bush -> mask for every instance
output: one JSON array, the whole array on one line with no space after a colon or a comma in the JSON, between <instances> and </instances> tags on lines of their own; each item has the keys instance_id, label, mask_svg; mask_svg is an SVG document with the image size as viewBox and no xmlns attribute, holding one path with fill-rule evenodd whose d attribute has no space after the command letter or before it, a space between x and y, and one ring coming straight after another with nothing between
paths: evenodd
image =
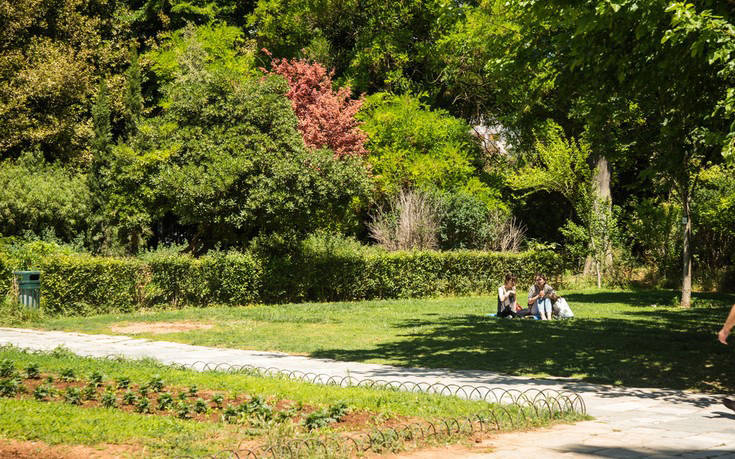
<instances>
[{"instance_id":1,"label":"bush","mask_svg":"<svg viewBox=\"0 0 735 459\"><path fill-rule=\"evenodd\" d=\"M44 162L41 154L27 154L17 161L8 160L0 162L0 234L22 234L27 231L37 235L48 232L70 243L77 235L85 232L91 219L89 190L84 176L55 165L50 165Z\"/></svg>"},{"instance_id":2,"label":"bush","mask_svg":"<svg viewBox=\"0 0 735 459\"><path fill-rule=\"evenodd\" d=\"M229 252L211 252L204 257L196 258L186 255L177 255L170 253L150 254L144 257L147 278L145 293L147 303L152 304L193 305L202 306L214 303L239 304L246 304L258 302L262 272L259 264L252 255L247 253Z\"/></svg>"},{"instance_id":3,"label":"bush","mask_svg":"<svg viewBox=\"0 0 735 459\"><path fill-rule=\"evenodd\" d=\"M534 272L540 270L553 277L560 273L563 265L560 258L554 251L542 246L520 253L506 253L460 250L448 252L432 251L405 251L387 252L381 248L363 246L351 239L322 234L311 236L299 244L254 247L254 253L214 252L200 258L163 252L148 254L142 258L120 258L52 253L42 258L39 263L42 274L42 309L47 313L58 315L77 315L131 311L162 303L178 306L224 304L234 305L262 302L335 301L473 294L493 292L507 271L516 274L521 283L530 283Z\"/></svg>"},{"instance_id":4,"label":"bush","mask_svg":"<svg viewBox=\"0 0 735 459\"><path fill-rule=\"evenodd\" d=\"M141 305L142 261L132 258L96 257L85 255L51 255L43 259L40 265L42 276L42 308L48 313L65 315L116 312L131 312Z\"/></svg>"},{"instance_id":5,"label":"bush","mask_svg":"<svg viewBox=\"0 0 735 459\"><path fill-rule=\"evenodd\" d=\"M347 242L342 245L331 243L329 250L314 237L305 242L298 251L286 256L275 256L264 261L262 300L269 302L360 300L382 298L400 298L442 295L460 295L493 292L501 282L506 272L512 272L518 276L519 282L531 283L535 271L542 271L553 277L561 273L562 265L560 257L547 248L539 247L534 250L515 254L461 250L449 252L429 251L405 251L387 252L378 248L356 246Z\"/></svg>"}]
</instances>

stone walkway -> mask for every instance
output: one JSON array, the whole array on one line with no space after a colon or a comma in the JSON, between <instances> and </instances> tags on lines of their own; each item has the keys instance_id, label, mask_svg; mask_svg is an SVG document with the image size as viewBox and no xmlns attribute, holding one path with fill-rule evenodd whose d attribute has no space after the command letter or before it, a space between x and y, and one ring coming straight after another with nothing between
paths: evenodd
<instances>
[{"instance_id":1,"label":"stone walkway","mask_svg":"<svg viewBox=\"0 0 735 459\"><path fill-rule=\"evenodd\" d=\"M483 386L522 390L533 388L544 388L577 392L583 396L589 413L597 419L592 421L531 432L502 434L480 445L483 452L448 452L433 457L446 457L561 458L579 457L616 458L660 457L735 458L735 413L720 404L721 397L671 390L625 388L589 384L569 379L535 379L509 376L483 371L457 371L409 368L308 358L280 353L214 348L117 336L99 335L6 328L0 328L0 345L10 344L23 348L38 350L50 350L62 345L78 355L95 356L121 355L130 358L150 357L167 364L226 363L343 376L350 375L356 378Z\"/></svg>"}]
</instances>

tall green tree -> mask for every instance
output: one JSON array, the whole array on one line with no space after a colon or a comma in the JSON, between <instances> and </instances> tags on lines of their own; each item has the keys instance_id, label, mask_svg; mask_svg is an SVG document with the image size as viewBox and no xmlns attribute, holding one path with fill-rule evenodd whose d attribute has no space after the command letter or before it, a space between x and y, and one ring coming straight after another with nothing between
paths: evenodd
<instances>
[{"instance_id":1,"label":"tall green tree","mask_svg":"<svg viewBox=\"0 0 735 459\"><path fill-rule=\"evenodd\" d=\"M159 115L141 119L140 129L125 143L115 147L111 176L113 180L107 212L117 231L117 239L131 252L139 250L161 219L173 220L188 237L191 252L200 252L219 244L242 247L255 237L274 235L295 237L319 228L344 229L354 217L354 200L366 197L369 189L369 178L364 163L358 158L337 159L327 150L308 152L297 128L297 120L285 95L288 86L281 76L256 77L219 71L209 63L212 57L202 45L194 40L182 54L173 79L162 88L164 104Z\"/></svg>"},{"instance_id":2,"label":"tall green tree","mask_svg":"<svg viewBox=\"0 0 735 459\"><path fill-rule=\"evenodd\" d=\"M470 59L475 48L481 50L489 68L507 69L511 78L505 78L498 69L496 80L479 79L484 99L480 109L488 118L499 118L522 139L528 139L541 116L555 120L570 135L584 134L597 154L609 159L618 176L629 167L644 170L634 179L650 189L657 185L672 192L681 203L686 217L682 258L682 306L690 305L692 260L690 244L692 229L690 208L692 193L698 182L697 174L703 163L719 160L732 117L724 111L713 115L712 109L727 91L729 81L721 74L722 62L703 58L692 51L697 36L684 34L677 40L668 39L673 17L666 0L629 0L607 1L588 0L572 3L562 0L518 0L504 3L486 2L476 9L472 16L492 25L493 40L472 40L468 50L460 53L461 58L444 58L450 68L448 74L465 83L468 95L474 82L456 68L473 62L469 76L478 75L481 62ZM458 30L471 37L484 32L481 26ZM524 69L534 74L529 80L516 78ZM511 87L510 97L502 94L504 90ZM501 38L508 38L508 46L502 46Z\"/></svg>"},{"instance_id":3,"label":"tall green tree","mask_svg":"<svg viewBox=\"0 0 735 459\"><path fill-rule=\"evenodd\" d=\"M464 2L437 0L346 0L259 0L255 9L249 17L249 25L261 47L265 47L276 57L303 57L315 59L327 67L336 69L337 80L348 82L356 92L390 91L400 93L407 91L422 92L438 97L442 88L437 83L438 69L433 45L446 29L461 17Z\"/></svg>"},{"instance_id":4,"label":"tall green tree","mask_svg":"<svg viewBox=\"0 0 735 459\"><path fill-rule=\"evenodd\" d=\"M135 133L143 111L144 102L142 92L142 80L137 48L133 45L130 49L130 63L125 75L126 77L125 104L127 123L127 131L130 133Z\"/></svg>"},{"instance_id":5,"label":"tall green tree","mask_svg":"<svg viewBox=\"0 0 735 459\"><path fill-rule=\"evenodd\" d=\"M393 196L403 189L417 189L430 192L437 191L464 192L484 202L489 208L505 208L497 185L498 179L487 172L482 151L467 122L440 109L435 110L415 96L378 93L368 97L358 117L363 123L360 128L368 134L368 158L380 191Z\"/></svg>"},{"instance_id":6,"label":"tall green tree","mask_svg":"<svg viewBox=\"0 0 735 459\"><path fill-rule=\"evenodd\" d=\"M92 142L92 147L94 152L101 152L103 155L109 152L112 141L111 110L109 96L109 91L105 80L101 78L98 88L94 104L92 108L92 118L94 133L94 138Z\"/></svg>"},{"instance_id":7,"label":"tall green tree","mask_svg":"<svg viewBox=\"0 0 735 459\"><path fill-rule=\"evenodd\" d=\"M91 108L96 82L103 75L117 75L127 59L127 49L131 34L130 28L125 18L129 10L124 2L100 2L93 0L40 1L35 0L1 0L0 5L0 123L0 158L17 157L24 151L39 149L48 161L74 162L78 167L86 164L91 142L94 136L91 119ZM115 95L122 87L118 86L119 78L115 77L109 81Z\"/></svg>"}]
</instances>

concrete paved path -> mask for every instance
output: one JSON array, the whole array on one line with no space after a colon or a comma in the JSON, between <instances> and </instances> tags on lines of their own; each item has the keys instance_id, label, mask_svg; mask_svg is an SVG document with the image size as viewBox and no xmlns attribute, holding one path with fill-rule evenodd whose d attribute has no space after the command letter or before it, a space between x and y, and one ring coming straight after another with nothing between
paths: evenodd
<instances>
[{"instance_id":1,"label":"concrete paved path","mask_svg":"<svg viewBox=\"0 0 735 459\"><path fill-rule=\"evenodd\" d=\"M560 426L535 432L502 434L480 445L482 452L446 452L446 457L472 456L477 457L539 458L574 457L621 458L658 457L735 458L735 413L720 404L721 397L671 390L624 388L589 384L571 379L536 379L508 376L484 371L405 368L383 365L315 359L280 353L214 348L115 336L5 328L0 328L0 345L10 344L23 348L38 350L51 350L62 345L78 355L95 356L121 355L130 358L150 357L167 364L226 363L343 376L350 375L356 378L482 386L523 390L532 388L574 391L584 398L588 411L596 420L569 426Z\"/></svg>"}]
</instances>

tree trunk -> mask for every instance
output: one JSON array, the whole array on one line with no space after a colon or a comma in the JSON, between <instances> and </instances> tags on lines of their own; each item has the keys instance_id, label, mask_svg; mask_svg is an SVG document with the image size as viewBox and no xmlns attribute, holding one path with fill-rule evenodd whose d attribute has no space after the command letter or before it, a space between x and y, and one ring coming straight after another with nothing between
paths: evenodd
<instances>
[{"instance_id":1,"label":"tree trunk","mask_svg":"<svg viewBox=\"0 0 735 459\"><path fill-rule=\"evenodd\" d=\"M681 307L688 308L691 306L692 269L691 237L692 227L689 190L685 190L682 198L683 210L683 214L686 219L684 226L683 249L683 254L682 258L683 264L683 272L681 298Z\"/></svg>"},{"instance_id":2,"label":"tree trunk","mask_svg":"<svg viewBox=\"0 0 735 459\"><path fill-rule=\"evenodd\" d=\"M595 174L593 178L593 192L595 200L595 207L600 202L607 202L608 207L612 205L611 197L610 176L611 175L608 160L604 157L599 157L596 163L595 170ZM583 274L586 276L591 274L595 267L595 261L591 255L586 258ZM605 258L603 267L612 265L612 253L609 253ZM598 278L599 276L599 268L598 270Z\"/></svg>"}]
</instances>

